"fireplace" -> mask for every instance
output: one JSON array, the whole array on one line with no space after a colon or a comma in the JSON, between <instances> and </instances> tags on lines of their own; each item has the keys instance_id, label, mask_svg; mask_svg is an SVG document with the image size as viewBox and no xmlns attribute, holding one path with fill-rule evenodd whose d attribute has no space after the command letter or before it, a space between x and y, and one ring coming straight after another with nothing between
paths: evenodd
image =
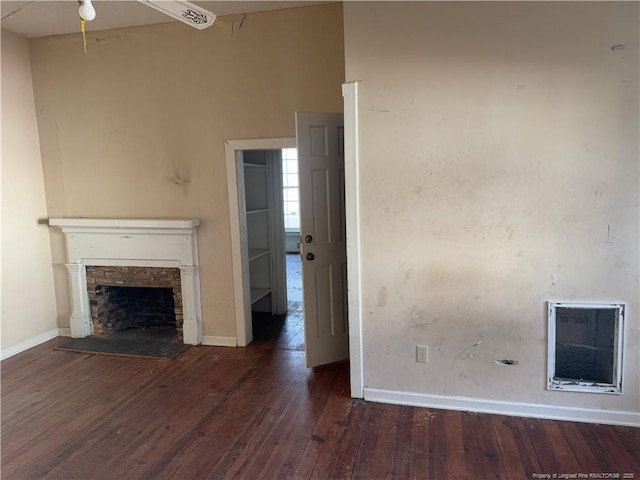
<instances>
[{"instance_id":1,"label":"fireplace","mask_svg":"<svg viewBox=\"0 0 640 480\"><path fill-rule=\"evenodd\" d=\"M66 237L67 257L72 306L70 321L71 337L78 338L90 335L108 335L116 331L131 328L155 328L163 317L167 326L173 324L177 338L188 344L202 344L201 308L197 242L198 219L116 219L50 218L49 224L61 228ZM163 311L152 310L159 305L165 305ZM114 301L105 308L106 301Z\"/></svg>"},{"instance_id":2,"label":"fireplace","mask_svg":"<svg viewBox=\"0 0 640 480\"><path fill-rule=\"evenodd\" d=\"M183 310L182 305L180 271L176 268L87 266L86 270L87 288L94 336L107 336L119 331L133 329L171 329L178 340L183 341Z\"/></svg>"}]
</instances>

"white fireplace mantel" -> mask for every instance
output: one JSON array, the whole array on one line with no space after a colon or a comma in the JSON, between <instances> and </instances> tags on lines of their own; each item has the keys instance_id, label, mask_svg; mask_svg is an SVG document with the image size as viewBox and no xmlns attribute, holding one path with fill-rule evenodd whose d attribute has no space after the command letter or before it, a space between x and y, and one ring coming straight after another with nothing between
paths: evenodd
<instances>
[{"instance_id":1,"label":"white fireplace mantel","mask_svg":"<svg viewBox=\"0 0 640 480\"><path fill-rule=\"evenodd\" d=\"M200 219L120 219L76 218L49 218L49 225L61 228L66 237L67 257L73 311L70 318L71 336L75 338L90 335L92 326L86 282L86 266L123 266L146 267L167 267L180 269L184 322L184 344L200 344L202 340L202 323L198 261L197 228Z\"/></svg>"}]
</instances>

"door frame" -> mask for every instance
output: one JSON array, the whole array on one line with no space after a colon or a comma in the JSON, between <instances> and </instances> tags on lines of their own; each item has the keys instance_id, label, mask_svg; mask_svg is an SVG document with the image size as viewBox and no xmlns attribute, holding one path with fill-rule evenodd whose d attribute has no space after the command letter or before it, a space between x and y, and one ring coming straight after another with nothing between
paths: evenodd
<instances>
[{"instance_id":1,"label":"door frame","mask_svg":"<svg viewBox=\"0 0 640 480\"><path fill-rule=\"evenodd\" d=\"M363 334L361 282L360 202L359 177L358 87L359 81L342 84L342 91L344 99L345 207L347 239L348 305L349 324L350 387L352 398L364 398ZM242 272L242 255L238 198L238 179L236 169L236 152L244 150L266 150L288 148L297 148L296 137L271 138L236 140L226 140L225 150L230 218L230 228L236 335L236 346L247 346L245 323L246 314Z\"/></svg>"},{"instance_id":2,"label":"door frame","mask_svg":"<svg viewBox=\"0 0 640 480\"><path fill-rule=\"evenodd\" d=\"M238 167L237 156L238 152L249 150L279 150L283 148L295 148L296 144L295 136L286 138L231 140L225 141L225 153L227 173L227 181L229 201L233 281L236 336L236 346L247 346L250 340L247 334L246 322L250 321L251 315L251 300L247 298L243 275L243 250L241 236L239 198L238 194L239 190L238 183L239 176L237 171Z\"/></svg>"},{"instance_id":3,"label":"door frame","mask_svg":"<svg viewBox=\"0 0 640 480\"><path fill-rule=\"evenodd\" d=\"M352 398L364 398L363 332L362 303L362 287L360 224L360 187L359 182L360 172L358 108L358 88L360 81L343 83L342 90L344 102L344 134L345 192L346 243L347 255L348 303L349 352L350 360L350 386Z\"/></svg>"}]
</instances>

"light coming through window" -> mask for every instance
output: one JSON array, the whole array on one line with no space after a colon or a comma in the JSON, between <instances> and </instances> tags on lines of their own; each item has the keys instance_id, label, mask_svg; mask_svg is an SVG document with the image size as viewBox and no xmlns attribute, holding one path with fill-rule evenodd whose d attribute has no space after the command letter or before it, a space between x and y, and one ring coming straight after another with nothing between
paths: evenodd
<instances>
[{"instance_id":1,"label":"light coming through window","mask_svg":"<svg viewBox=\"0 0 640 480\"><path fill-rule=\"evenodd\" d=\"M298 178L298 166L297 149L293 148L287 148L282 150L283 168L283 189L284 211L284 223L286 231L300 231L299 187Z\"/></svg>"}]
</instances>

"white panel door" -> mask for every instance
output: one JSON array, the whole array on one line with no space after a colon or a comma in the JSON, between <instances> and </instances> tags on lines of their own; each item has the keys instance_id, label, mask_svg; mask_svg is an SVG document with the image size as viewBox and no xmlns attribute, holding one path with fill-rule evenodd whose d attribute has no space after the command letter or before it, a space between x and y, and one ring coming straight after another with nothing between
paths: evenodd
<instances>
[{"instance_id":1,"label":"white panel door","mask_svg":"<svg viewBox=\"0 0 640 480\"><path fill-rule=\"evenodd\" d=\"M344 148L343 115L332 113L296 113L296 120L300 191L301 225L301 248L303 275L306 364L311 367L347 359L349 354L348 348L346 242L344 190Z\"/></svg>"}]
</instances>

